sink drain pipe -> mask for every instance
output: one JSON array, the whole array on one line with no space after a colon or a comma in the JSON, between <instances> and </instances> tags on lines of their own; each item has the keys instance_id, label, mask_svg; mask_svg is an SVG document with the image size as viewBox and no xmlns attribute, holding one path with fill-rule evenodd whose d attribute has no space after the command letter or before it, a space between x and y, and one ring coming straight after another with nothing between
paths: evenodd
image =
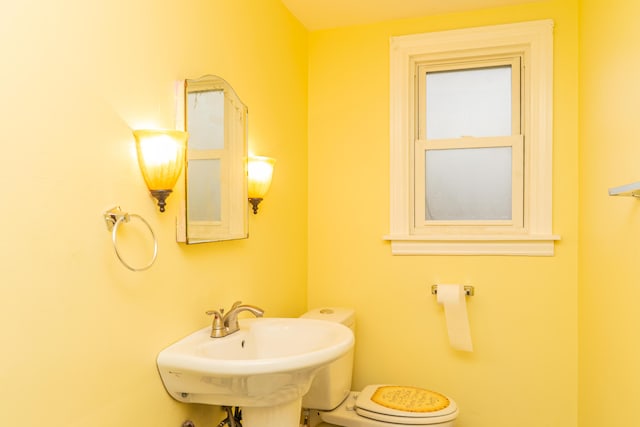
<instances>
[{"instance_id":1,"label":"sink drain pipe","mask_svg":"<svg viewBox=\"0 0 640 427\"><path fill-rule=\"evenodd\" d=\"M242 419L242 412L239 406L234 408L227 406L223 406L223 409L227 412L227 417L220 422L217 427L222 427L226 426L233 427L242 427L241 421Z\"/></svg>"}]
</instances>

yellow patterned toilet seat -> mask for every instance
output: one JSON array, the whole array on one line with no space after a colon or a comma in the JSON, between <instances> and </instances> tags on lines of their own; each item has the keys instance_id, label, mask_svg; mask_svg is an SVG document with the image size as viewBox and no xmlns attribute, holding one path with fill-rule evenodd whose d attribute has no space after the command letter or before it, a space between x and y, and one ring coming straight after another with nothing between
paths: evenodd
<instances>
[{"instance_id":1,"label":"yellow patterned toilet seat","mask_svg":"<svg viewBox=\"0 0 640 427\"><path fill-rule=\"evenodd\" d=\"M394 424L417 425L427 425L447 422L456 418L458 413L457 405L453 400L440 393L412 386L382 385L368 385L358 395L355 402L355 410L358 415L375 420Z\"/></svg>"},{"instance_id":2,"label":"yellow patterned toilet seat","mask_svg":"<svg viewBox=\"0 0 640 427\"><path fill-rule=\"evenodd\" d=\"M449 406L450 400L445 396L436 392L416 387L406 386L380 386L375 391L371 397L372 401L385 407L397 410L411 412L418 412L422 413L439 411Z\"/></svg>"}]
</instances>

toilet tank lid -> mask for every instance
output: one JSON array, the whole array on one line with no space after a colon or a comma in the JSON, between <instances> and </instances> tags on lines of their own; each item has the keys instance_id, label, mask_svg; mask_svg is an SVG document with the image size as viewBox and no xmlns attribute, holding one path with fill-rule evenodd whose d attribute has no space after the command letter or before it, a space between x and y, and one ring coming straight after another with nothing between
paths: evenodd
<instances>
[{"instance_id":1,"label":"toilet tank lid","mask_svg":"<svg viewBox=\"0 0 640 427\"><path fill-rule=\"evenodd\" d=\"M355 322L355 310L350 308L334 307L322 307L320 308L313 309L305 313L299 317L306 318L325 320L340 323L348 327L352 327Z\"/></svg>"}]
</instances>

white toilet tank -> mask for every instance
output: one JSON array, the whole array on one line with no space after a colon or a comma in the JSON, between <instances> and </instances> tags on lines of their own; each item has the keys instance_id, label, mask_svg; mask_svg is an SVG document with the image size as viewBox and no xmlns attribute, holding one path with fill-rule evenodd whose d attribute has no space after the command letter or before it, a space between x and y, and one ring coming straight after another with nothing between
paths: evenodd
<instances>
[{"instance_id":1,"label":"white toilet tank","mask_svg":"<svg viewBox=\"0 0 640 427\"><path fill-rule=\"evenodd\" d=\"M339 405L348 395L351 389L353 362L353 348L348 353L320 370L317 374L312 383L309 392L302 399L302 407L310 409L329 410L333 409ZM350 328L355 334L355 310L347 308L327 307L312 310L302 315L301 318L308 318L331 321L340 323Z\"/></svg>"}]
</instances>

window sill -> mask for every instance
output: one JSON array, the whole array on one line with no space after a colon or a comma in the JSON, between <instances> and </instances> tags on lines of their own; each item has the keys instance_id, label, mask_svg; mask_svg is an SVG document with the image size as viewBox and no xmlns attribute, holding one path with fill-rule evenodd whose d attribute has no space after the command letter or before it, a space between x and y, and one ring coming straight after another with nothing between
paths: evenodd
<instances>
[{"instance_id":1,"label":"window sill","mask_svg":"<svg viewBox=\"0 0 640 427\"><path fill-rule=\"evenodd\" d=\"M387 235L382 238L391 242L392 255L504 255L527 256L554 256L554 242L561 239L559 235L525 235L521 236L507 235L493 235L489 236L469 235L441 236Z\"/></svg>"}]
</instances>

